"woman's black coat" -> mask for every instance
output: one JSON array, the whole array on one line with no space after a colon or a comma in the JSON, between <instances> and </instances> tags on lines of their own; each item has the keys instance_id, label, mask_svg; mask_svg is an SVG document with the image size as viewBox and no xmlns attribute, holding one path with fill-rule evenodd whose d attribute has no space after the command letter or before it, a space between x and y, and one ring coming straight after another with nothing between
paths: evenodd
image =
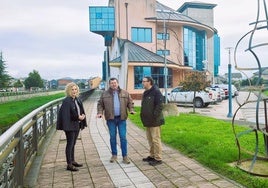
<instances>
[{"instance_id":1,"label":"woman's black coat","mask_svg":"<svg viewBox=\"0 0 268 188\"><path fill-rule=\"evenodd\" d=\"M63 101L58 114L57 121L57 125L56 129L58 130L71 131L78 131L79 129L83 129L87 126L86 117L84 120L80 121L79 121L78 117L79 117L77 108L75 104L75 100L71 97L66 97ZM80 108L80 112L81 114L85 114L84 108L81 100L77 98L76 99Z\"/></svg>"}]
</instances>

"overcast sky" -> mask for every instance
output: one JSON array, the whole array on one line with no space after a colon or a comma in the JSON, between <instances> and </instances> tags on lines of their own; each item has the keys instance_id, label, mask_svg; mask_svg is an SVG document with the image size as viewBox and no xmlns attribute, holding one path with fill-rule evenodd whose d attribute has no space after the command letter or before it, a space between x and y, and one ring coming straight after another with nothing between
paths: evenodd
<instances>
[{"instance_id":1,"label":"overcast sky","mask_svg":"<svg viewBox=\"0 0 268 188\"><path fill-rule=\"evenodd\" d=\"M108 5L108 0L47 0L43 1L29 0L24 1L18 0L0 0L0 49L3 53L3 57L6 62L8 74L16 78L23 77L27 77L30 72L37 70L43 79L56 79L64 77L81 78L88 78L92 76L101 76L101 64L103 59L104 43L104 39L100 36L89 31L89 17L88 6ZM221 59L220 74L226 73L229 60L228 52L225 48L230 47L234 48L239 39L246 33L254 27L248 24L256 20L257 4L257 0L238 0L234 1L230 0L205 0L201 2L218 4L214 9L214 23L219 35L221 39ZM174 0L160 0L158 1L176 10L186 1ZM268 42L268 31L262 33L258 40ZM243 64L247 64L250 58L248 54L244 57L243 52L240 58Z\"/></svg>"}]
</instances>

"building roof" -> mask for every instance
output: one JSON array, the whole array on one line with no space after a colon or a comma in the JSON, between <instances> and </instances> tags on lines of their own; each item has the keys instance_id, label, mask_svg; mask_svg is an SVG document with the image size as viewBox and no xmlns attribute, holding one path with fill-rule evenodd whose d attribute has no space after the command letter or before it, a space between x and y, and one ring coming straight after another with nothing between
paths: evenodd
<instances>
[{"instance_id":1,"label":"building roof","mask_svg":"<svg viewBox=\"0 0 268 188\"><path fill-rule=\"evenodd\" d=\"M197 24L202 25L209 28L215 32L217 32L217 30L216 29L202 23L182 13L164 5L156 1L156 17L148 17L144 19L149 20L165 20L170 21L185 22ZM201 5L208 6L208 5L212 6L212 5L216 6L215 4L199 3Z\"/></svg>"},{"instance_id":2,"label":"building roof","mask_svg":"<svg viewBox=\"0 0 268 188\"><path fill-rule=\"evenodd\" d=\"M242 79L242 74L240 73L231 73L232 80L233 79ZM228 73L225 73L224 75L227 79L228 77Z\"/></svg>"},{"instance_id":3,"label":"building roof","mask_svg":"<svg viewBox=\"0 0 268 188\"><path fill-rule=\"evenodd\" d=\"M156 2L156 18L159 20L167 20L182 21L193 22L201 24L197 20L193 19L192 18L188 16L178 12L173 9L162 4L158 2Z\"/></svg>"},{"instance_id":4,"label":"building roof","mask_svg":"<svg viewBox=\"0 0 268 188\"><path fill-rule=\"evenodd\" d=\"M178 10L178 12L182 12L186 10L187 8L191 8L206 9L212 9L216 6L217 6L216 4L206 3L200 2L194 1L196 2L185 2Z\"/></svg>"},{"instance_id":5,"label":"building roof","mask_svg":"<svg viewBox=\"0 0 268 188\"><path fill-rule=\"evenodd\" d=\"M146 49L126 39L118 39L119 41L120 49L124 47L124 45L128 44L128 62L139 62L150 63L164 63L164 57L161 56ZM116 58L110 61L110 63L121 63L122 60L120 55L119 57ZM167 64L170 64L179 65L175 63L166 59ZM184 67L183 65L182 67Z\"/></svg>"}]
</instances>

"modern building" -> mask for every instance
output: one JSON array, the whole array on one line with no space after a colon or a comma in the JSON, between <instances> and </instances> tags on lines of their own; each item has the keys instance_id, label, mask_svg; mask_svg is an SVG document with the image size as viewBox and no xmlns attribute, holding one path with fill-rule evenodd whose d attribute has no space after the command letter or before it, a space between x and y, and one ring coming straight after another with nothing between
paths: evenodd
<instances>
[{"instance_id":1,"label":"modern building","mask_svg":"<svg viewBox=\"0 0 268 188\"><path fill-rule=\"evenodd\" d=\"M95 89L99 87L101 83L101 80L103 80L99 77L91 77L88 81L88 85L90 89Z\"/></svg>"},{"instance_id":2,"label":"modern building","mask_svg":"<svg viewBox=\"0 0 268 188\"><path fill-rule=\"evenodd\" d=\"M196 2L191 2L185 3L176 10L168 7L154 0L136 0L135 2L130 0L109 0L108 7L89 7L90 25L90 31L101 35L104 37L107 48L104 58L105 70L107 70L105 77L115 77L119 79L119 83L121 87L128 90L132 95L136 99L140 98L144 90L142 87L142 78L145 76L152 76L156 84L161 88L169 88L177 86L183 79L186 71L206 71L207 79L213 82L214 77L218 75L218 68L220 64L220 40L217 31L214 27L214 15L213 8L217 5L215 4Z\"/></svg>"},{"instance_id":3,"label":"modern building","mask_svg":"<svg viewBox=\"0 0 268 188\"><path fill-rule=\"evenodd\" d=\"M69 78L61 78L63 79L58 79L57 82L57 88L60 89L64 90L67 84L73 82L73 79Z\"/></svg>"}]
</instances>

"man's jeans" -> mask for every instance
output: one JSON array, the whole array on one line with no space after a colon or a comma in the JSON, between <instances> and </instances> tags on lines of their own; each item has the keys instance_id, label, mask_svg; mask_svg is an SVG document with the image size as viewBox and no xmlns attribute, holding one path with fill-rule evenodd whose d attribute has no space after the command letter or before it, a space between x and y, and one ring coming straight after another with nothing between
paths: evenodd
<instances>
[{"instance_id":1,"label":"man's jeans","mask_svg":"<svg viewBox=\"0 0 268 188\"><path fill-rule=\"evenodd\" d=\"M110 138L110 142L112 153L112 155L117 155L117 129L118 127L120 142L121 148L123 157L127 156L127 146L126 129L126 120L120 120L120 117L115 117L115 119L111 120L107 120L107 124L109 129Z\"/></svg>"}]
</instances>

